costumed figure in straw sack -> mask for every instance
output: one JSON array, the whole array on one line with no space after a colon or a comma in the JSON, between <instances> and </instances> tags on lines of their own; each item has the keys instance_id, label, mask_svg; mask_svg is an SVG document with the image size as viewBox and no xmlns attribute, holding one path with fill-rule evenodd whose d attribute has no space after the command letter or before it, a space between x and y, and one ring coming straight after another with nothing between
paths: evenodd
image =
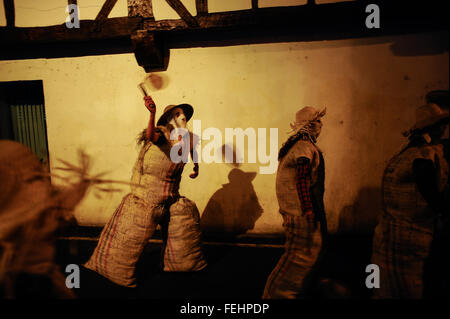
<instances>
[{"instance_id":1,"label":"costumed figure in straw sack","mask_svg":"<svg viewBox=\"0 0 450 319\"><path fill-rule=\"evenodd\" d=\"M316 145L316 141L321 131L322 125L321 119L325 114L326 110L319 111L312 107L304 107L296 113L296 121L291 126L294 132L282 146L279 153L279 164L276 181L276 192L281 214L283 218L283 225L286 234L285 251L275 268L268 278L263 295L264 299L291 299L305 297L308 293L314 278L315 270L320 259L326 232L326 219L323 201L325 171L322 153Z\"/></svg>"},{"instance_id":2,"label":"costumed figure in straw sack","mask_svg":"<svg viewBox=\"0 0 450 319\"><path fill-rule=\"evenodd\" d=\"M427 104L420 107L416 110L416 123L412 129L404 134L409 138L409 143L396 155L389 161L383 175L382 188L383 211L379 218L379 222L375 230L373 245L372 263L378 265L380 271L379 288L374 289L374 298L422 298L424 291L424 273L427 260L430 256L432 244L437 231L443 220L448 220L448 147L444 141L444 135L446 130L448 144L448 105L446 110L442 108L433 101L433 95L427 95ZM442 278L448 278L446 268ZM448 249L443 255L448 260Z\"/></svg>"},{"instance_id":3,"label":"costumed figure in straw sack","mask_svg":"<svg viewBox=\"0 0 450 319\"><path fill-rule=\"evenodd\" d=\"M136 287L135 266L145 246L154 233L157 225L161 225L164 245L162 262L164 271L197 271L207 267L200 245L199 213L195 203L179 194L179 187L184 166L190 153L195 162L196 157L193 136L186 128L187 123L194 113L190 104L172 105L167 106L155 125L156 106L150 96L144 96L145 104L150 113L149 125L141 134L138 142L142 147L133 169L131 181L131 193L126 195L101 233L97 247L84 267L97 272L117 284L128 287ZM198 164L194 162L194 172L189 177L196 178L199 171Z\"/></svg>"},{"instance_id":4,"label":"costumed figure in straw sack","mask_svg":"<svg viewBox=\"0 0 450 319\"><path fill-rule=\"evenodd\" d=\"M17 142L8 140L0 140L0 147L0 216L0 294L7 298L73 298L77 296L72 291L66 287L66 277L55 262L56 244L56 232L63 226L74 220L73 211L76 206L83 198L90 185L100 182L87 177L88 159L86 155L81 153L82 167L76 167L68 163L64 170L73 172L77 181L69 186L53 186L50 181L49 175L40 162L36 155L26 146Z\"/></svg>"}]
</instances>

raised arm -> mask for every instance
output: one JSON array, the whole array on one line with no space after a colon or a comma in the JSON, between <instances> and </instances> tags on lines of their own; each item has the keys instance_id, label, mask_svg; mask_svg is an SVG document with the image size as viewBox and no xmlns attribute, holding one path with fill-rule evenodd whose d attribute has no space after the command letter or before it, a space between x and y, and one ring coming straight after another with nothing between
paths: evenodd
<instances>
[{"instance_id":1,"label":"raised arm","mask_svg":"<svg viewBox=\"0 0 450 319\"><path fill-rule=\"evenodd\" d=\"M155 143L157 142L160 136L160 134L156 132L155 127L155 120L156 106L153 100L150 96L145 96L144 99L146 108L148 109L150 113L150 117L148 125L146 132L146 136L147 140L152 142Z\"/></svg>"},{"instance_id":2,"label":"raised arm","mask_svg":"<svg viewBox=\"0 0 450 319\"><path fill-rule=\"evenodd\" d=\"M191 135L191 139L190 137L191 142L190 153L192 159L194 163L194 169L193 167L194 172L189 175L190 178L196 178L199 174L199 164L195 161L198 161L198 156L196 148L198 141L196 140L197 138L195 134L190 133Z\"/></svg>"}]
</instances>

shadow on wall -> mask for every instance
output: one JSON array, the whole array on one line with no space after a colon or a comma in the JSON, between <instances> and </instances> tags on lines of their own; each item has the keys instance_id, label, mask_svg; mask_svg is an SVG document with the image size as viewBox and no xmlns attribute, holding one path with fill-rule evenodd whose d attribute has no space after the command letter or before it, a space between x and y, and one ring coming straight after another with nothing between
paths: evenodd
<instances>
[{"instance_id":1,"label":"shadow on wall","mask_svg":"<svg viewBox=\"0 0 450 319\"><path fill-rule=\"evenodd\" d=\"M343 234L349 234L372 235L377 224L377 220L382 208L382 196L380 188L375 188L368 187L360 189L360 190L353 204L344 207L339 215L338 233Z\"/></svg>"},{"instance_id":2,"label":"shadow on wall","mask_svg":"<svg viewBox=\"0 0 450 319\"><path fill-rule=\"evenodd\" d=\"M390 47L391 52L396 56L414 56L435 55L442 54L449 51L449 37L448 30L444 32L428 34L422 34L419 36L408 36L400 37L393 42Z\"/></svg>"},{"instance_id":3,"label":"shadow on wall","mask_svg":"<svg viewBox=\"0 0 450 319\"><path fill-rule=\"evenodd\" d=\"M320 272L321 280L317 288L323 298L347 298L368 299L371 295L371 291L365 286L365 282L367 275L365 272L366 266L370 263L372 252L373 233L377 224L377 220L382 208L380 188L375 188L367 187L360 190L353 204L344 207L339 214L339 220L337 233L329 236L328 241L328 246Z\"/></svg>"},{"instance_id":4,"label":"shadow on wall","mask_svg":"<svg viewBox=\"0 0 450 319\"><path fill-rule=\"evenodd\" d=\"M256 222L262 214L263 210L259 203L256 193L253 187L252 182L256 176L256 172L245 172L237 168L233 168L228 175L229 183L223 185L220 189L215 192L208 202L202 215L200 223L204 234L209 235L234 236L243 234L249 230L253 229Z\"/></svg>"}]
</instances>

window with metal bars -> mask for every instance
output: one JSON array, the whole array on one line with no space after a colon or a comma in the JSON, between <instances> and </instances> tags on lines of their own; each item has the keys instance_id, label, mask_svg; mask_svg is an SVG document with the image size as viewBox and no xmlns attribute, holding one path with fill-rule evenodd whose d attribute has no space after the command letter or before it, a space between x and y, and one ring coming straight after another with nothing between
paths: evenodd
<instances>
[{"instance_id":1,"label":"window with metal bars","mask_svg":"<svg viewBox=\"0 0 450 319\"><path fill-rule=\"evenodd\" d=\"M14 140L23 144L30 148L37 156L42 163L48 166L48 152L47 141L46 120L44 102L42 81L16 81L14 82L0 82L0 139L7 139Z\"/></svg>"}]
</instances>

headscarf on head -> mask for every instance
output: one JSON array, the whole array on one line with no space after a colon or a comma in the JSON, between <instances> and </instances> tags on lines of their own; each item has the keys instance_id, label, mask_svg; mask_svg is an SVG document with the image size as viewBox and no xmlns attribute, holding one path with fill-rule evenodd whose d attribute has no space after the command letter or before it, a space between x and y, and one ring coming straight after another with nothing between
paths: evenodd
<instances>
[{"instance_id":1,"label":"headscarf on head","mask_svg":"<svg viewBox=\"0 0 450 319\"><path fill-rule=\"evenodd\" d=\"M312 107L308 106L303 108L296 113L296 121L290 124L292 130L289 137L280 149L278 157L278 160L280 160L286 155L289 150L298 140L302 139L311 141L314 145L316 142L316 136L313 135L311 131L311 124L316 121L322 117L326 114L326 108L320 111Z\"/></svg>"},{"instance_id":2,"label":"headscarf on head","mask_svg":"<svg viewBox=\"0 0 450 319\"><path fill-rule=\"evenodd\" d=\"M423 132L432 127L443 124L446 121L448 124L449 111L444 109L440 107L434 103L428 103L428 104L421 106L416 109L416 121L413 127L402 134L406 137L411 138L415 136L424 134Z\"/></svg>"}]
</instances>

